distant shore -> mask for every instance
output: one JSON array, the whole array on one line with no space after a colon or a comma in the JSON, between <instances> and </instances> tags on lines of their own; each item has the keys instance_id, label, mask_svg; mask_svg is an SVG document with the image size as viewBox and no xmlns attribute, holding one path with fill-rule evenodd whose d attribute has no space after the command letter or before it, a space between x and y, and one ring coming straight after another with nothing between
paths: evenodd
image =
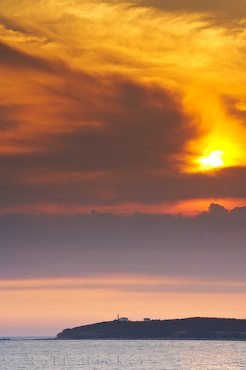
<instances>
[{"instance_id":1,"label":"distant shore","mask_svg":"<svg viewBox=\"0 0 246 370\"><path fill-rule=\"evenodd\" d=\"M246 341L246 320L236 319L210 318L199 318L194 318L166 320L132 321L123 321L117 320L82 326L70 329L66 329L57 335L57 340L85 339L108 340L110 339L115 340L188 340L223 340Z\"/></svg>"}]
</instances>

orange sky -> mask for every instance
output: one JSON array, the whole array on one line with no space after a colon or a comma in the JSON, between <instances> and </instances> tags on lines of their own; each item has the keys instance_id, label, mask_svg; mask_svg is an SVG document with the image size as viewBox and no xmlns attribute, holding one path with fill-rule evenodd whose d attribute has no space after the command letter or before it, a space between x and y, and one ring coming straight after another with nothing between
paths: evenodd
<instances>
[{"instance_id":1,"label":"orange sky","mask_svg":"<svg viewBox=\"0 0 246 370\"><path fill-rule=\"evenodd\" d=\"M18 332L53 332L62 327L100 319L110 319L118 312L140 320L143 316L170 317L209 315L246 317L244 291L220 290L215 294L211 283L205 293L199 283L196 291L138 291L134 293L101 286L97 289L38 288L34 279L67 279L72 277L74 263L76 280L91 272L100 280L115 274L118 267L125 280L143 273L144 279L155 274L155 262L160 277L191 279L191 285L199 278L208 280L211 266L213 282L245 281L242 270L237 268L244 260L244 236L246 193L246 80L245 35L246 13L244 0L186 0L131 0L127 1L41 0L1 0L0 16L0 246L3 258L0 264L0 290L1 306L0 326L13 334L16 326ZM208 268L200 277L198 265ZM24 280L33 287L24 288ZM157 265L163 259L163 270ZM10 287L14 279L18 287ZM7 290L2 289L5 284L11 284ZM123 260L117 261L117 251ZM208 208L211 203L222 204ZM136 259L139 254L143 257L140 262ZM76 264L81 260L81 271ZM227 267L223 270L223 257ZM57 316L58 307L63 307Z\"/></svg>"},{"instance_id":2,"label":"orange sky","mask_svg":"<svg viewBox=\"0 0 246 370\"><path fill-rule=\"evenodd\" d=\"M18 205L33 207L43 203L51 207L59 207L63 202L72 207L76 202L67 195L80 185L83 189L88 185L93 191L83 190L86 200L78 193L76 204L84 208L86 202L94 208L100 203L112 208L120 203L140 203L130 185L128 197L122 201L122 193L127 186L133 169L144 184L146 176L160 183L163 190L158 203L175 199L177 191L170 195L164 195L166 179L171 182L178 176L180 182L190 178L192 191L197 186L194 177L204 176L209 178L214 166L217 170L215 183L225 182L220 173L222 167L235 168L235 176L242 176L237 170L245 167L245 120L246 114L244 45L245 41L244 20L239 10L240 1L235 11L229 3L221 7L208 2L204 10L204 4L190 1L178 11L178 3L142 1L131 3L117 2L50 1L48 5L42 0L34 3L28 0L17 3L10 0L4 0L0 20L1 75L0 110L2 133L0 141L0 152L3 158L7 158L3 173L5 181L14 188L13 182L20 182L23 192L30 191L33 196L26 199L21 193L14 205L2 205L2 209L10 212ZM207 204L213 199L225 198L230 199L245 198L230 186L226 194L220 195L214 185L208 194L181 194L181 198L207 199ZM48 194L59 183L63 184L67 191L62 189L59 199L40 198L40 192ZM219 163L215 160L210 155L215 152L220 153ZM98 180L102 182L102 190L95 189ZM123 189L117 184L116 177L120 179ZM145 204L147 198L144 194L141 200ZM149 197L148 205L155 204ZM155 191L151 185L149 191Z\"/></svg>"},{"instance_id":3,"label":"orange sky","mask_svg":"<svg viewBox=\"0 0 246 370\"><path fill-rule=\"evenodd\" d=\"M245 318L245 309L246 302L245 283L237 282L230 284L226 282L203 281L160 279L151 279L141 276L137 278L122 278L117 276L102 279L75 279L61 280L25 281L4 282L5 290L2 291L3 284L1 284L1 315L5 317L1 325L1 331L3 335L15 335L18 331L25 335L54 335L64 328L95 322L99 319L103 321L109 321L115 319L118 313L128 317L133 320L142 320L145 316L157 319L167 319L177 317L212 316L230 317L233 311L235 317ZM179 309L182 304L182 313Z\"/></svg>"}]
</instances>

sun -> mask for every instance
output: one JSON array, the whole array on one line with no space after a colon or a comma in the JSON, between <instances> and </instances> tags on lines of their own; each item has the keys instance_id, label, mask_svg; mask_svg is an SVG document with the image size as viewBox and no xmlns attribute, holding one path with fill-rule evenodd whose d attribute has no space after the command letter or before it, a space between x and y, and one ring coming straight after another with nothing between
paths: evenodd
<instances>
[{"instance_id":1,"label":"sun","mask_svg":"<svg viewBox=\"0 0 246 370\"><path fill-rule=\"evenodd\" d=\"M199 162L201 169L206 170L208 170L223 167L225 166L225 163L223 158L224 154L224 152L220 150L212 150L208 155L204 156L199 159Z\"/></svg>"}]
</instances>

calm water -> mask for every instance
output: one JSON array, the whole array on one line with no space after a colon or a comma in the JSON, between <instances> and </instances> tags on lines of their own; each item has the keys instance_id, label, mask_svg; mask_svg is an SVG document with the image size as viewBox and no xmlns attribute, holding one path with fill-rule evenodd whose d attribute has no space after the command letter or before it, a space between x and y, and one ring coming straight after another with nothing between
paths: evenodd
<instances>
[{"instance_id":1,"label":"calm water","mask_svg":"<svg viewBox=\"0 0 246 370\"><path fill-rule=\"evenodd\" d=\"M38 340L12 340L10 341L0 341L0 370L21 370L25 369L36 370L81 370L116 370L120 369L157 370L219 370L223 369L230 370L234 370L239 369L246 370L246 342L193 341L95 341L60 341Z\"/></svg>"}]
</instances>

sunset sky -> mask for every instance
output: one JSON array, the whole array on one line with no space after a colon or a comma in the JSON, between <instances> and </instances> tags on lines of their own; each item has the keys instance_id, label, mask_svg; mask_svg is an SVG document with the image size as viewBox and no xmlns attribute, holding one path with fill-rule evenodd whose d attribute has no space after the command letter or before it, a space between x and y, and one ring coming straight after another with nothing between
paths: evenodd
<instances>
[{"instance_id":1,"label":"sunset sky","mask_svg":"<svg viewBox=\"0 0 246 370\"><path fill-rule=\"evenodd\" d=\"M90 0L1 0L0 17L0 210L0 335L54 335L63 328L104 320L112 320L119 314L137 320L147 316L160 319L193 316L246 317L246 152L246 9L244 0Z\"/></svg>"}]
</instances>

